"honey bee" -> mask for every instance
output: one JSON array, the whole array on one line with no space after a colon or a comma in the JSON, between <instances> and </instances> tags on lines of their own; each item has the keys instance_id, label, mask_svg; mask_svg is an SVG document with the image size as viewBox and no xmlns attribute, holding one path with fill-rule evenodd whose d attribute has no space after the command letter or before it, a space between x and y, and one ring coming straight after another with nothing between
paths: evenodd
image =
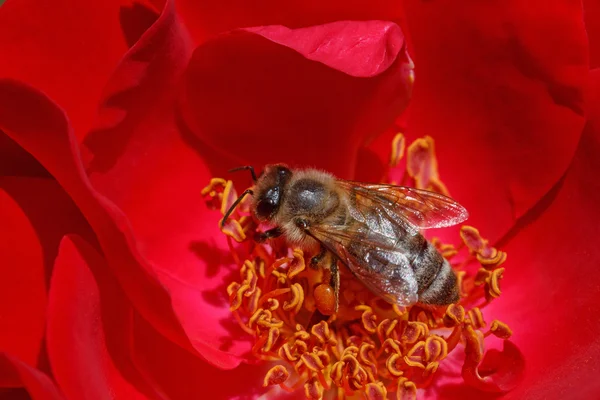
<instances>
[{"instance_id":1,"label":"honey bee","mask_svg":"<svg viewBox=\"0 0 600 400\"><path fill-rule=\"evenodd\" d=\"M262 174L257 178L252 167L241 167L233 170L250 170L255 186L241 194L224 216L222 225L245 195L252 194L251 209L257 220L274 227L256 235L255 240L260 242L283 235L289 244L316 253L309 263L315 268L328 257L331 280L328 284L333 289L335 297L334 311L338 310L340 281L337 260L342 263L375 294L393 305L409 306L417 303L427 305L446 305L459 301L456 276L448 262L419 231L423 229L448 227L462 222L468 218L467 210L450 198L437 193L413 188L383 184L371 184L337 179L328 173L313 169L293 170L282 164L266 165Z\"/></svg>"}]
</instances>

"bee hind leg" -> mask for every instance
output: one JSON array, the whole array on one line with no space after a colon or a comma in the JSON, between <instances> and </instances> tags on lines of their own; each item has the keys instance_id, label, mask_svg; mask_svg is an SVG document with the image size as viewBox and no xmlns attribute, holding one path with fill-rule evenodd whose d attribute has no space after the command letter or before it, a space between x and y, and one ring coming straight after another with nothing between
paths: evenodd
<instances>
[{"instance_id":1,"label":"bee hind leg","mask_svg":"<svg viewBox=\"0 0 600 400\"><path fill-rule=\"evenodd\" d=\"M340 281L340 277L338 265L338 260L334 255L331 258L330 270L331 274L330 283L334 290L335 302L335 311L337 314L339 307L339 299Z\"/></svg>"},{"instance_id":2,"label":"bee hind leg","mask_svg":"<svg viewBox=\"0 0 600 400\"><path fill-rule=\"evenodd\" d=\"M325 247L321 246L320 249L319 253L314 256L310 259L309 266L314 269L318 269L319 264L322 262L325 257L327 253L327 251Z\"/></svg>"}]
</instances>

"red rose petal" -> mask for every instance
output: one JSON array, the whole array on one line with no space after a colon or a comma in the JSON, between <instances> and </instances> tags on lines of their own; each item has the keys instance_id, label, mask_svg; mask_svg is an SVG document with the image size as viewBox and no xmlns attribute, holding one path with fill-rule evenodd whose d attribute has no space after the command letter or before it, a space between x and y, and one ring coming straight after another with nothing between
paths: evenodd
<instances>
[{"instance_id":1,"label":"red rose petal","mask_svg":"<svg viewBox=\"0 0 600 400\"><path fill-rule=\"evenodd\" d=\"M582 97L588 71L586 38L580 2L560 1L548 6L546 0L498 2L467 1L459 5L450 1L424 1L410 0L403 3L416 67L416 81L407 133L412 138L429 135L435 138L441 178L451 192L470 212L469 222L494 242L503 234L558 181L565 171L573 155L584 123Z\"/></svg>"},{"instance_id":2,"label":"red rose petal","mask_svg":"<svg viewBox=\"0 0 600 400\"><path fill-rule=\"evenodd\" d=\"M125 363L130 353L130 349L119 346L118 335L129 344L130 336L132 310L125 297L107 269L105 262L95 250L77 236L67 237L62 241L53 273L49 298L47 343L49 358L55 378L68 398L85 399L117 398L138 399L148 398L139 390L144 389L151 392L151 397L160 397L157 392L151 390L131 363Z\"/></svg>"},{"instance_id":3,"label":"red rose petal","mask_svg":"<svg viewBox=\"0 0 600 400\"><path fill-rule=\"evenodd\" d=\"M135 317L133 340L134 345L133 356L139 369L145 373L160 389L170 399L185 399L202 398L218 400L222 399L245 398L251 399L263 392L262 381L268 369L268 364L254 365L247 365L243 364L231 371L222 371L185 351L160 335L146 322L141 318Z\"/></svg>"},{"instance_id":4,"label":"red rose petal","mask_svg":"<svg viewBox=\"0 0 600 400\"><path fill-rule=\"evenodd\" d=\"M237 165L252 164L259 168L267 163L286 162L293 165L323 168L343 178L352 177L356 163L356 152L363 142L383 131L406 106L411 87L406 53L399 51L403 38L395 24L370 21L336 23L293 31L280 27L251 28L265 36L259 36L239 31L223 35L199 47L195 52L186 75L184 114L186 122L205 149L202 153L214 175L223 175L227 169ZM343 69L360 77L353 77L336 69L342 65L355 65ZM395 55L395 60L385 57L386 49Z\"/></svg>"},{"instance_id":5,"label":"red rose petal","mask_svg":"<svg viewBox=\"0 0 600 400\"><path fill-rule=\"evenodd\" d=\"M368 20L382 20L399 22L402 10L397 1L389 0L374 2L367 2L355 0L293 0L284 2L276 1L247 2L238 0L220 1L190 0L177 0L177 10L182 15L197 44L216 34L235 29L253 26L282 25L292 28L297 28L328 23L336 21L351 20L361 21Z\"/></svg>"},{"instance_id":6,"label":"red rose petal","mask_svg":"<svg viewBox=\"0 0 600 400\"><path fill-rule=\"evenodd\" d=\"M36 364L37 358L45 328L45 313L46 299L45 274L42 247L36 234L35 229L19 205L6 191L4 178L0 178L0 217L2 224L0 231L0 250L2 270L2 278L0 282L0 318L3 327L0 331L0 351L7 351L32 365Z\"/></svg>"},{"instance_id":7,"label":"red rose petal","mask_svg":"<svg viewBox=\"0 0 600 400\"><path fill-rule=\"evenodd\" d=\"M83 171L79 154L75 143L75 139L61 110L40 93L15 82L0 80L0 128L39 160L67 191L89 222L95 232L112 269L131 300L142 313L160 329L183 346L190 346L172 310L168 293L156 280L149 266L137 253L127 220L115 205L93 190Z\"/></svg>"},{"instance_id":8,"label":"red rose petal","mask_svg":"<svg viewBox=\"0 0 600 400\"><path fill-rule=\"evenodd\" d=\"M586 29L589 41L590 61L590 68L596 68L600 67L600 2L593 0L583 0L583 6Z\"/></svg>"},{"instance_id":9,"label":"red rose petal","mask_svg":"<svg viewBox=\"0 0 600 400\"><path fill-rule=\"evenodd\" d=\"M176 22L166 11L158 22L163 21L165 28L150 29L157 36L142 38L135 52L121 64L109 86L115 90L113 96L108 96L101 113L105 117L101 122L102 129L90 134L85 143L94 155L89 170L94 187L118 206L128 217L143 255L151 262L161 282L170 292L174 308L189 338L207 360L223 368L232 368L249 349L247 338L232 320L227 306L226 285L235 273L223 235L218 235L219 214L208 210L200 197L200 188L208 183L211 176L202 157L208 151L177 118L172 107L178 76L187 59L185 36L175 28L167 31L167 21L175 26ZM301 65L308 64L324 72L323 80L329 75L342 75L358 86L360 80L340 73L253 34L243 33L244 37L254 38L277 48L272 57L282 52L293 53ZM376 77L362 82L363 90L380 91L379 101L389 101L384 92L395 87L377 87L389 82ZM132 88L125 84L143 70L148 78L140 81ZM211 165L222 171L233 164L222 158ZM334 153L337 160L351 158L352 154ZM374 99L362 98L373 107L380 105ZM380 26L377 31L384 37L390 33ZM126 96L121 95L121 85L129 89ZM109 119L116 114L126 115L124 119ZM140 56L147 57L148 63L140 65ZM222 43L218 40L206 45L217 47ZM263 146L258 141L251 141L255 148ZM364 48L358 47L356 52L364 55ZM208 160L214 160L217 155L213 153ZM321 154L332 153L324 148ZM321 53L320 60L327 61ZM345 161L340 168L347 168Z\"/></svg>"},{"instance_id":10,"label":"red rose petal","mask_svg":"<svg viewBox=\"0 0 600 400\"><path fill-rule=\"evenodd\" d=\"M64 398L50 378L42 372L30 366L26 363L15 357L6 353L0 353L0 375L4 378L11 376L12 385L25 387L27 391L33 400L60 400Z\"/></svg>"},{"instance_id":11,"label":"red rose petal","mask_svg":"<svg viewBox=\"0 0 600 400\"><path fill-rule=\"evenodd\" d=\"M59 185L51 179L10 177L0 177L0 219L2 223L0 230L0 248L2 275L0 283L0 318L3 327L0 331L0 350L5 351L32 365L37 364L46 322L47 286L60 240L65 233L74 232L91 236L89 227L70 199Z\"/></svg>"},{"instance_id":12,"label":"red rose petal","mask_svg":"<svg viewBox=\"0 0 600 400\"><path fill-rule=\"evenodd\" d=\"M574 159L564 179L526 216L521 229L504 248L509 255L502 283L502 297L490 306L489 315L493 315L509 325L513 331L512 341L523 351L527 363L525 381L515 391L510 393L510 398L596 398L600 393L600 384L597 379L600 367L594 360L600 357L600 318L600 292L598 287L600 254L596 241L600 234L598 222L600 218L600 184L597 178L600 162L598 155L600 151L600 102L596 102L589 110L592 121L586 128ZM596 91L600 86L600 75L597 71L594 78Z\"/></svg>"},{"instance_id":13,"label":"red rose petal","mask_svg":"<svg viewBox=\"0 0 600 400\"><path fill-rule=\"evenodd\" d=\"M525 361L519 348L506 339L503 343L503 350L491 349L486 352L481 363L478 368L480 376L484 377L493 383L498 392L507 392L512 390L520 384L522 380L525 367Z\"/></svg>"},{"instance_id":14,"label":"red rose petal","mask_svg":"<svg viewBox=\"0 0 600 400\"><path fill-rule=\"evenodd\" d=\"M382 21L368 21L360 23L353 21L340 21L306 28L292 29L280 25L264 26L243 29L246 31L258 34L274 42L295 50L310 60L318 61L334 69L356 77L372 77L385 71L394 63L404 45L404 36L398 25Z\"/></svg>"},{"instance_id":15,"label":"red rose petal","mask_svg":"<svg viewBox=\"0 0 600 400\"><path fill-rule=\"evenodd\" d=\"M51 176L40 163L9 137L0 131L0 176L22 176L43 177L50 178Z\"/></svg>"},{"instance_id":16,"label":"red rose petal","mask_svg":"<svg viewBox=\"0 0 600 400\"><path fill-rule=\"evenodd\" d=\"M136 176L124 174L109 182L107 194L128 212L133 209L140 214L132 213L136 234L156 239L158 251L151 254L151 263L142 257L139 250L147 257L149 240L136 241L132 235L130 222L118 207L104 195L94 190L83 171L79 153L61 110L40 94L15 82L3 81L0 88L0 127L17 142L37 158L58 180L67 190L93 227L109 265L135 307L164 334L184 347L191 349L190 342L201 352L206 351L211 361L225 368L232 368L240 363L240 354L249 349L246 342L232 349L230 326L219 325L219 320L230 316L223 305L225 289L216 288L223 283L222 275L216 278L214 273L225 274L227 270L219 270L214 257L198 260L194 252L199 248L212 249L213 229L204 234L197 227L208 226L205 218L196 221L182 213L185 207L171 200L165 210L176 214L188 227L171 225L171 221L165 220L174 231L166 231L159 222L155 224L145 205L147 196L152 197L152 191L163 200L169 200L164 184L180 185L190 191L186 198L193 207L204 210L199 191L204 182L199 176L203 164L184 143L179 142L190 157L187 166L178 153L181 147L171 149L158 141L151 144L167 164L163 167L159 162L160 158L145 160L158 163L157 175L152 173L156 164L145 170L130 169L134 165L142 165L142 160L152 154L148 148L133 147L134 152L140 150L138 159L128 158L119 166L131 172L142 172L145 179L139 183L148 184L147 178L155 178L153 191L141 190L143 186L127 185ZM185 65L186 55L185 35L172 12L170 2L157 22L131 51L132 60L123 62L123 74L117 74L114 83L120 80L134 100L136 81L141 89L140 97L162 99L159 93L143 91L154 88L153 84L159 81L159 87L172 88L166 76L159 76L150 80L139 79L144 76L151 76L153 67L176 75L176 65ZM131 113L138 118L150 116L149 125L137 124L136 119L122 119L126 126L116 126L134 134L137 126L142 133L154 132L173 122L151 119L159 113L146 109ZM93 155L103 160L94 166L99 169L111 167L119 150L113 136L107 143L107 157L102 159L102 147ZM174 178L168 173L159 179L158 173L166 173L175 162L190 174ZM106 104L119 109L127 98L122 92L109 97ZM179 229L188 238L210 240L198 246L191 240L181 241L178 235L167 236ZM177 264L177 257L170 257L169 251L176 249L192 264ZM155 278L166 275L161 271L168 268L167 275L178 269L174 279L164 278L160 284ZM177 310L174 315L171 299L176 303L184 304L188 309ZM171 130L163 131L170 140L179 138L171 125ZM102 177L99 173L94 181L102 191ZM144 193L144 199L132 198L131 193ZM190 182L199 182L197 192ZM189 295L195 296L197 303L189 301ZM165 78L166 83L161 87L159 78ZM212 282L206 279L207 272L213 277ZM171 297L164 288L169 285L168 290L173 293ZM154 56L153 50L165 56ZM184 325L187 335L182 329L179 318ZM209 289L213 289L216 296L211 296ZM162 140L161 135L150 135ZM189 274L192 279L186 277L179 274ZM212 318L212 323L207 322L206 317ZM153 265L158 261L165 266ZM211 265L210 269L203 268L207 264ZM203 329L195 331L197 325ZM142 227L150 229L146 233Z\"/></svg>"},{"instance_id":17,"label":"red rose petal","mask_svg":"<svg viewBox=\"0 0 600 400\"><path fill-rule=\"evenodd\" d=\"M133 21L119 17L130 10L129 1L113 1L85 2L62 0L43 2L32 0L7 1L0 10L0 52L4 61L0 65L0 76L4 78L14 78L32 85L46 93L64 108L70 117L77 135L81 137L90 126L95 118L97 103L105 83L128 47L124 33L136 28L130 26Z\"/></svg>"},{"instance_id":18,"label":"red rose petal","mask_svg":"<svg viewBox=\"0 0 600 400\"><path fill-rule=\"evenodd\" d=\"M169 3L157 23L128 55L109 83L106 100L101 109L101 128L94 131L86 138L85 145L93 155L88 171L95 189L116 204L125 214L135 233L138 248L150 263L162 284L168 289L174 309L192 343L208 360L224 368L232 368L240 362L240 355L249 349L248 340L232 341L231 336L241 336L239 327L233 323L222 324L222 320L230 320L231 316L226 304L224 276L230 273L231 258L228 253L223 235L217 235L219 214L206 210L199 191L208 181L210 176L203 161L178 129L173 107L177 81L187 63L189 51L185 33L178 24ZM119 120L110 119L117 114L124 114L126 118Z\"/></svg>"}]
</instances>

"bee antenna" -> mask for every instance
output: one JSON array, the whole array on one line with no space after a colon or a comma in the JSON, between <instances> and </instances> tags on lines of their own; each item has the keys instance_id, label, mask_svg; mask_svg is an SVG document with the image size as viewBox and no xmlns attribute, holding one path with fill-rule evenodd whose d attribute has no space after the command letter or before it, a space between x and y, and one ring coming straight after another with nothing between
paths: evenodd
<instances>
[{"instance_id":1,"label":"bee antenna","mask_svg":"<svg viewBox=\"0 0 600 400\"><path fill-rule=\"evenodd\" d=\"M257 177L254 170L253 166L240 166L242 167L238 167L231 169L228 171L229 173L244 170L249 170L251 174L253 182L255 182L257 181Z\"/></svg>"},{"instance_id":2,"label":"bee antenna","mask_svg":"<svg viewBox=\"0 0 600 400\"><path fill-rule=\"evenodd\" d=\"M221 228L223 228L225 224L225 223L237 206L243 199L247 194L253 195L254 193L252 189L247 189L239 196L227 211L224 216L221 222Z\"/></svg>"}]
</instances>

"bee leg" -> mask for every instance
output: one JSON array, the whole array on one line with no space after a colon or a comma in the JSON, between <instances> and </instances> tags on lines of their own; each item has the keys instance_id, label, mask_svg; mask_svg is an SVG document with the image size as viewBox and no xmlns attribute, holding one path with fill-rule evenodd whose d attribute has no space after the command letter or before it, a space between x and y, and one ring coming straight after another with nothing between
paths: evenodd
<instances>
[{"instance_id":1,"label":"bee leg","mask_svg":"<svg viewBox=\"0 0 600 400\"><path fill-rule=\"evenodd\" d=\"M275 227L264 232L256 232L254 236L254 240L258 243L262 243L266 241L267 239L274 238L281 236L283 232L282 231L279 227Z\"/></svg>"},{"instance_id":2,"label":"bee leg","mask_svg":"<svg viewBox=\"0 0 600 400\"><path fill-rule=\"evenodd\" d=\"M332 255L331 260L330 269L331 275L331 279L330 283L334 290L335 300L335 312L338 313L339 303L340 277L338 266L338 258Z\"/></svg>"},{"instance_id":3,"label":"bee leg","mask_svg":"<svg viewBox=\"0 0 600 400\"><path fill-rule=\"evenodd\" d=\"M320 252L316 255L314 256L310 259L309 266L314 269L318 269L318 266L324 258L327 253L327 250L322 246L321 245Z\"/></svg>"}]
</instances>

